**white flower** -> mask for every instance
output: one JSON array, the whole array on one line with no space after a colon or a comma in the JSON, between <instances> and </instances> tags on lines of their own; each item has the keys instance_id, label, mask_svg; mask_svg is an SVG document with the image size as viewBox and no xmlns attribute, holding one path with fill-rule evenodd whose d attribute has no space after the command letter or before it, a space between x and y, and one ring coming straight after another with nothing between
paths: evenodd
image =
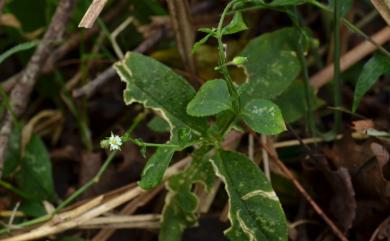
<instances>
[{"instance_id":1,"label":"white flower","mask_svg":"<svg viewBox=\"0 0 390 241\"><path fill-rule=\"evenodd\" d=\"M112 132L111 135L108 140L109 146L110 144L110 149L111 151L116 150L120 150L121 144L122 146L122 141L121 137L117 136L119 135L114 135Z\"/></svg>"}]
</instances>

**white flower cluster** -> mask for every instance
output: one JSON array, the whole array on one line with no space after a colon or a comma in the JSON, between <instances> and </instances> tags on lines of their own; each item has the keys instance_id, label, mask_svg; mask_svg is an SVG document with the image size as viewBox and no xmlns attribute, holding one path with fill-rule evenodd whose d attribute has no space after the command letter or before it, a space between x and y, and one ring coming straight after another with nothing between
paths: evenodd
<instances>
[{"instance_id":1,"label":"white flower cluster","mask_svg":"<svg viewBox=\"0 0 390 241\"><path fill-rule=\"evenodd\" d=\"M111 151L120 150L122 144L122 140L120 136L116 135L115 136L112 132L110 137L105 139L101 141L101 147L104 148L109 148Z\"/></svg>"}]
</instances>

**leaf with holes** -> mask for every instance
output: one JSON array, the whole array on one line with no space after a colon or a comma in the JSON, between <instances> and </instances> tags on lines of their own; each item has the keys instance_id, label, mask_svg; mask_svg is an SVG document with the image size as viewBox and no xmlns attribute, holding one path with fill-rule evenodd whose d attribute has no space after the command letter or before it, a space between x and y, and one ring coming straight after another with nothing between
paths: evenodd
<instances>
[{"instance_id":1,"label":"leaf with holes","mask_svg":"<svg viewBox=\"0 0 390 241\"><path fill-rule=\"evenodd\" d=\"M195 212L198 205L198 197L192 192L193 184L196 183L201 183L209 191L215 181L215 175L210 163L205 156L199 157L194 156L194 158L190 165L185 171L170 178L166 185L169 192L166 197L162 222L160 230L159 241L180 241L183 232L185 228L193 226L196 224L197 216Z\"/></svg>"},{"instance_id":2,"label":"leaf with holes","mask_svg":"<svg viewBox=\"0 0 390 241\"><path fill-rule=\"evenodd\" d=\"M218 177L224 182L226 191L229 197L229 219L232 226L224 232L228 238L233 241L287 241L287 222L279 200L268 181L264 175L255 164L246 157L238 153L233 152L221 151L218 155L210 160Z\"/></svg>"},{"instance_id":3,"label":"leaf with holes","mask_svg":"<svg viewBox=\"0 0 390 241\"><path fill-rule=\"evenodd\" d=\"M271 33L264 34L250 42L241 53L240 56L247 57L247 61L243 66L248 78L247 82L240 86L239 91L243 102L247 102L254 98L266 99L273 98L279 95L290 86L300 73L301 67L299 60L294 49L295 42L299 40L299 34L294 28L285 28Z\"/></svg>"},{"instance_id":4,"label":"leaf with holes","mask_svg":"<svg viewBox=\"0 0 390 241\"><path fill-rule=\"evenodd\" d=\"M187 113L192 116L198 116L198 117L214 115L218 113L231 108L231 101L227 85L226 86L225 80L219 79L215 79L217 80L212 80L208 81L204 84L202 86L195 96L190 102L187 107Z\"/></svg>"},{"instance_id":5,"label":"leaf with holes","mask_svg":"<svg viewBox=\"0 0 390 241\"><path fill-rule=\"evenodd\" d=\"M272 102L267 100L261 99L254 99L246 104L243 109L241 115L245 123L256 132L267 135L272 135L280 133L286 129L282 114L278 106Z\"/></svg>"},{"instance_id":6,"label":"leaf with holes","mask_svg":"<svg viewBox=\"0 0 390 241\"><path fill-rule=\"evenodd\" d=\"M376 82L380 76L390 71L390 57L385 56L380 54L376 54L365 64L358 79L355 89L353 105L352 110L355 112L357 109L362 98L366 93Z\"/></svg>"}]
</instances>

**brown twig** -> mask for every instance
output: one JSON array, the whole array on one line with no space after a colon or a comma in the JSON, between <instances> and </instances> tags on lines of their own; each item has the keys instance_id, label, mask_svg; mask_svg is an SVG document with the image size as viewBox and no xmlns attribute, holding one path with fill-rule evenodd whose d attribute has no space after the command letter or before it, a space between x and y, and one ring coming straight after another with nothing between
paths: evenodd
<instances>
[{"instance_id":1,"label":"brown twig","mask_svg":"<svg viewBox=\"0 0 390 241\"><path fill-rule=\"evenodd\" d=\"M79 31L73 34L60 46L54 50L45 62L44 66L42 68L42 73L47 74L53 71L57 62L61 59L68 53L74 49L80 46L80 41L85 41L89 39L97 33L98 33L100 28L97 26L93 26L95 27L89 29L85 31ZM118 1L118 3L109 10L102 18L104 22L109 22L116 18L119 14L121 12L125 9L125 5L127 1L121 0L123 1Z\"/></svg>"},{"instance_id":2,"label":"brown twig","mask_svg":"<svg viewBox=\"0 0 390 241\"><path fill-rule=\"evenodd\" d=\"M72 11L75 5L76 0L61 0L52 18L52 20L45 34L26 67L19 77L18 82L12 90L10 97L10 102L11 108L17 118L23 113L27 105L31 93L41 69L44 63L57 43L61 40L66 29L67 23L69 22ZM13 117L10 111L7 111L3 124L0 130L0 169L2 169L4 161L5 152L8 145L8 142L12 127L12 119Z\"/></svg>"},{"instance_id":3,"label":"brown twig","mask_svg":"<svg viewBox=\"0 0 390 241\"><path fill-rule=\"evenodd\" d=\"M276 155L268 146L263 144L261 140L261 138L251 131L252 135L255 135L262 148L266 150L269 156L274 162L286 175L298 190L321 218L326 222L333 232L340 240L344 241L348 241L348 239L343 233L327 215L315 201L300 183L294 175L287 167Z\"/></svg>"},{"instance_id":4,"label":"brown twig","mask_svg":"<svg viewBox=\"0 0 390 241\"><path fill-rule=\"evenodd\" d=\"M375 230L371 236L369 241L374 241L378 239L378 234L380 233L381 229L383 229L385 226L390 224L390 216L386 218Z\"/></svg>"},{"instance_id":5,"label":"brown twig","mask_svg":"<svg viewBox=\"0 0 390 241\"><path fill-rule=\"evenodd\" d=\"M163 189L163 185L160 185L160 186L151 191L144 194L143 194L127 204L120 212L120 214L125 215L130 215L134 213L138 208L143 206L151 200ZM92 240L93 241L105 241L109 239L114 233L117 230L109 228L105 228L101 230L100 230L98 234L96 234Z\"/></svg>"},{"instance_id":6,"label":"brown twig","mask_svg":"<svg viewBox=\"0 0 390 241\"><path fill-rule=\"evenodd\" d=\"M88 9L82 19L79 24L79 27L90 28L91 28L97 18L100 14L104 7L107 2L107 0L94 0L90 5Z\"/></svg>"},{"instance_id":7,"label":"brown twig","mask_svg":"<svg viewBox=\"0 0 390 241\"><path fill-rule=\"evenodd\" d=\"M383 18L387 23L389 26L390 24L390 3L389 1L381 0L371 0L371 1L375 8L376 8Z\"/></svg>"},{"instance_id":8,"label":"brown twig","mask_svg":"<svg viewBox=\"0 0 390 241\"><path fill-rule=\"evenodd\" d=\"M375 51L378 47L373 44L370 41L366 40L351 50L341 57L340 62L340 67L342 72L348 69L355 64L368 55ZM334 71L333 64L330 64L312 77L311 76L310 83L314 89L318 89L333 79ZM390 40L390 27L386 27L381 30L372 36L372 40L380 46Z\"/></svg>"},{"instance_id":9,"label":"brown twig","mask_svg":"<svg viewBox=\"0 0 390 241\"><path fill-rule=\"evenodd\" d=\"M169 0L167 1L171 18L171 22L173 27L179 52L181 56L182 60L187 71L194 75L196 74L195 63L192 53L192 46L195 40L195 34L192 23L192 18L190 13L188 0Z\"/></svg>"},{"instance_id":10,"label":"brown twig","mask_svg":"<svg viewBox=\"0 0 390 241\"><path fill-rule=\"evenodd\" d=\"M96 78L80 88L73 91L72 94L74 98L79 98L83 96L90 97L103 85L111 79L116 76L116 70L111 66L105 70L96 77ZM160 40L164 37L167 31L166 25L161 27L161 28L156 30L143 42L139 46L132 51L136 52L143 53L155 45Z\"/></svg>"},{"instance_id":11,"label":"brown twig","mask_svg":"<svg viewBox=\"0 0 390 241\"><path fill-rule=\"evenodd\" d=\"M110 211L127 202L133 200L137 197L147 192L141 188L137 186L121 193L105 202L102 195L76 208L60 214L56 216L50 221L28 232L2 240L5 241L24 241L37 239L63 232L67 230L75 228L88 221ZM175 174L185 166L186 166L192 158L187 157L169 167L164 176L164 180Z\"/></svg>"},{"instance_id":12,"label":"brown twig","mask_svg":"<svg viewBox=\"0 0 390 241\"><path fill-rule=\"evenodd\" d=\"M120 215L101 217L96 218L88 220L76 228L88 229L109 227L107 228L156 228L155 224L159 224L156 226L159 227L161 216L160 214L142 214L140 215ZM151 227L146 224L152 224Z\"/></svg>"}]
</instances>

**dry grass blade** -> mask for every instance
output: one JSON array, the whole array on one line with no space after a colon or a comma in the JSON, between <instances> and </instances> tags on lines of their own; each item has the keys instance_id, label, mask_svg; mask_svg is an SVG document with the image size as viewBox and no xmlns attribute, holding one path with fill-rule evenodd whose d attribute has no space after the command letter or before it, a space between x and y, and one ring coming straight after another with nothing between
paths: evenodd
<instances>
[{"instance_id":1,"label":"dry grass blade","mask_svg":"<svg viewBox=\"0 0 390 241\"><path fill-rule=\"evenodd\" d=\"M188 2L187 0L168 0L168 5L171 17L172 24L175 31L176 39L179 51L182 59L186 68L191 74L195 74L196 70L195 67L195 63L192 54L192 47L194 43L195 38Z\"/></svg>"},{"instance_id":2,"label":"dry grass blade","mask_svg":"<svg viewBox=\"0 0 390 241\"><path fill-rule=\"evenodd\" d=\"M65 32L68 21L69 22L71 14L76 2L75 0L64 0L60 1L49 26L44 36L27 65L19 77L17 83L12 90L10 97L10 104L16 118L19 117L25 110L29 101L30 95L42 68L44 63L53 50L56 45L62 38ZM0 130L0 170L2 170L5 154L12 128L12 120L15 116L8 110L4 118L3 125Z\"/></svg>"},{"instance_id":3,"label":"dry grass blade","mask_svg":"<svg viewBox=\"0 0 390 241\"><path fill-rule=\"evenodd\" d=\"M147 214L145 215L139 215L127 216L121 215L95 218L90 220L78 227L79 228L87 229L90 228L102 228L106 227L115 228L147 228L150 226L147 224L152 224L154 229L156 222L159 226L161 215L157 214Z\"/></svg>"},{"instance_id":4,"label":"dry grass blade","mask_svg":"<svg viewBox=\"0 0 390 241\"><path fill-rule=\"evenodd\" d=\"M378 11L387 23L389 26L390 24L390 1L388 0L371 0L371 1L374 6Z\"/></svg>"},{"instance_id":5,"label":"dry grass blade","mask_svg":"<svg viewBox=\"0 0 390 241\"><path fill-rule=\"evenodd\" d=\"M341 71L345 71L364 58L368 55L375 51L378 48L368 40L363 42L351 50L341 57L340 62L341 66ZM314 89L318 89L333 79L334 72L333 71L333 64L331 64L316 74L310 79L310 83ZM386 27L381 30L372 36L372 40L376 43L381 46L382 45L390 40L390 27Z\"/></svg>"},{"instance_id":6,"label":"dry grass blade","mask_svg":"<svg viewBox=\"0 0 390 241\"><path fill-rule=\"evenodd\" d=\"M79 27L90 28L92 27L97 18L100 14L104 7L107 2L107 0L94 0L89 7L87 11L83 17L79 24Z\"/></svg>"}]
</instances>

